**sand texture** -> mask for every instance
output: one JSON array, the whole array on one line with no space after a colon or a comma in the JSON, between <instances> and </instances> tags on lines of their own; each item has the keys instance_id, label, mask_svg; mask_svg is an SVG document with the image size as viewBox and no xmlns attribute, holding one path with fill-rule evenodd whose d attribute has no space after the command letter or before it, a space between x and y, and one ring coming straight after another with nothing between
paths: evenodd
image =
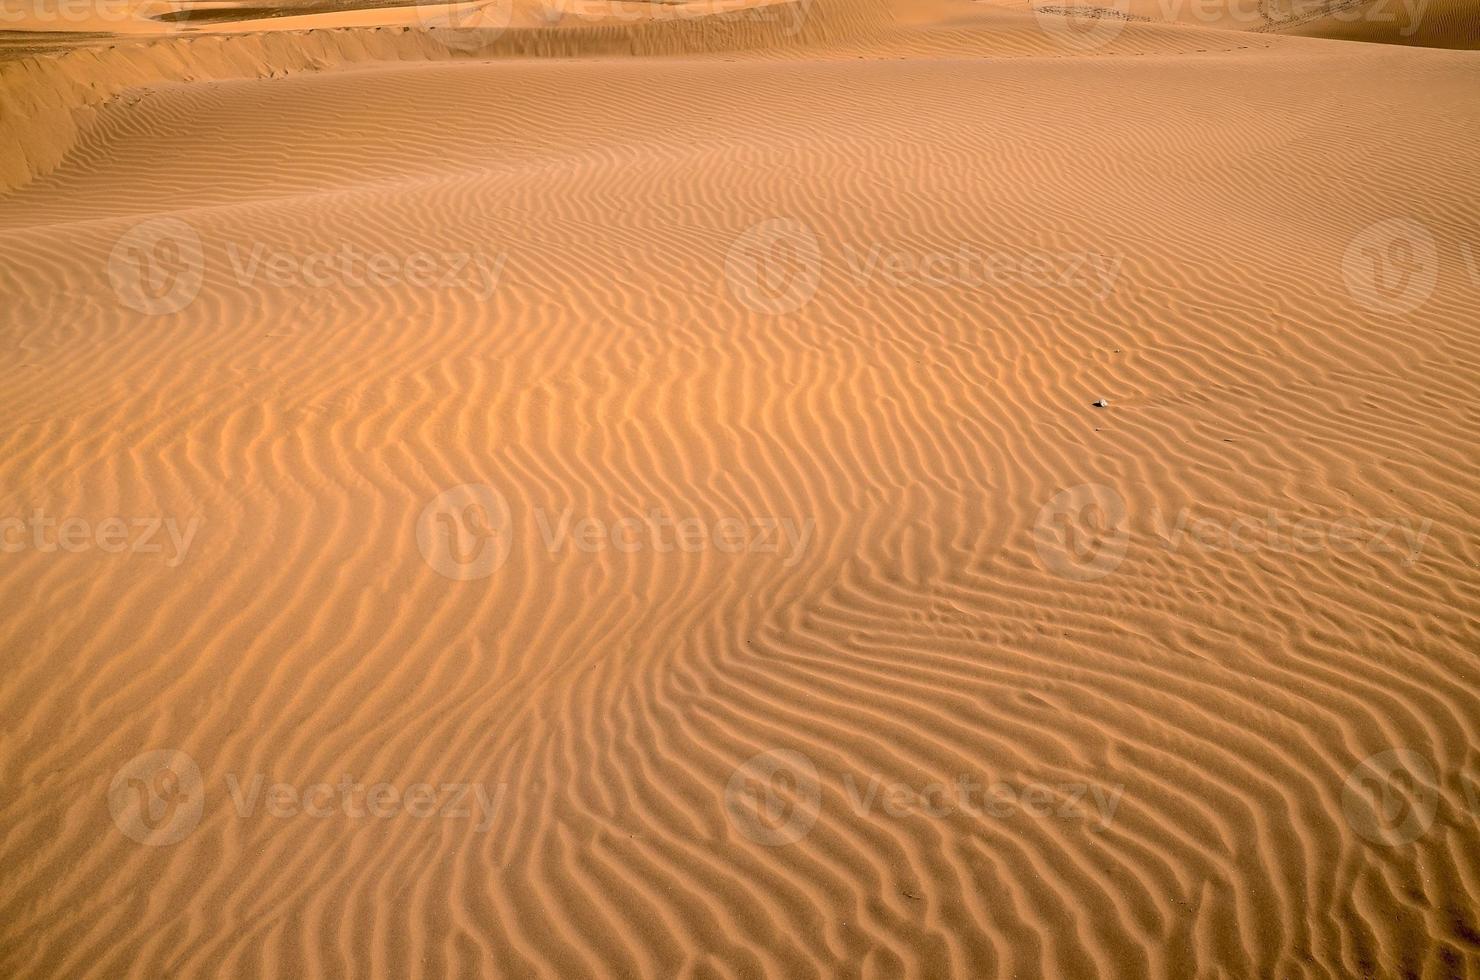
<instances>
[{"instance_id":1,"label":"sand texture","mask_svg":"<svg viewBox=\"0 0 1480 980\"><path fill-rule=\"evenodd\" d=\"M963 0L816 0L759 7L613 4L563 10L520 0L480 32L410 7L152 8L82 26L32 22L0 42L0 602L0 977L47 977L1478 977L1480 970L1480 70L1474 1L1437 0L1411 23L1402 6L1198 9L1147 0L1086 12Z\"/></svg>"}]
</instances>

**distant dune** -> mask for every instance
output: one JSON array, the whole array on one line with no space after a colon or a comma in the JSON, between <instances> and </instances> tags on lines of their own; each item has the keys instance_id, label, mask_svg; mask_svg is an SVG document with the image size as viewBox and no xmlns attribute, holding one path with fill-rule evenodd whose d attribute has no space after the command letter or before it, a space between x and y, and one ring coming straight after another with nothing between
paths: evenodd
<instances>
[{"instance_id":1,"label":"distant dune","mask_svg":"<svg viewBox=\"0 0 1480 980\"><path fill-rule=\"evenodd\" d=\"M1381 7L1195 7L1157 0L1084 7L948 0L811 0L751 7L519 2L509 8L147 7L83 23L27 22L0 47L1 333L0 641L9 665L0 692L0 974L9 977L313 976L702 977L1468 977L1480 970L1480 494L1480 55L1473 2Z\"/></svg>"}]
</instances>

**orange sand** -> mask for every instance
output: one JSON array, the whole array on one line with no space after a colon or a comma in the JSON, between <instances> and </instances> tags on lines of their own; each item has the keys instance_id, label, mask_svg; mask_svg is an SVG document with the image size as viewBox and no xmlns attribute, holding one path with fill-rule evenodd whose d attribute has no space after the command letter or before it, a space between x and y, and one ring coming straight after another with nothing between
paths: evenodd
<instances>
[{"instance_id":1,"label":"orange sand","mask_svg":"<svg viewBox=\"0 0 1480 980\"><path fill-rule=\"evenodd\" d=\"M820 0L739 10L634 4L556 12L522 0L485 34L466 30L467 9L308 10L295 16L35 22L0 46L0 339L1 648L0 974L9 977L311 976L704 977L1451 977L1480 972L1480 493L1480 55L1474 7L1436 1L1417 25L1378 20L1371 8L1297 8L1283 21L1140 0L1094 18L958 0Z\"/></svg>"}]
</instances>

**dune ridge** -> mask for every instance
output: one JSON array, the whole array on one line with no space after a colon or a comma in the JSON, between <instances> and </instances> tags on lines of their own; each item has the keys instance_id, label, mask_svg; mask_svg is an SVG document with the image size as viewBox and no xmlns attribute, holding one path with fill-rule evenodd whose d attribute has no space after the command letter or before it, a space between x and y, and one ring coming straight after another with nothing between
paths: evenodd
<instances>
[{"instance_id":1,"label":"dune ridge","mask_svg":"<svg viewBox=\"0 0 1480 980\"><path fill-rule=\"evenodd\" d=\"M1418 17L1386 13L1382 0L1364 0L1324 15L1317 9L1249 18L1236 0L1216 17L1174 0L1136 1L1126 9L1106 7L1132 29L1124 40L1119 29L1094 48L1063 41L1085 26L1081 19L1045 17L1045 11L1073 12L1083 6L1007 6L963 0L935 0L901 11L876 0L791 0L750 6L699 0L686 4L626 2L619 0L494 0L507 6L507 28L485 31L430 29L399 7L378 12L386 23L357 24L353 18L377 11L315 12L281 18L227 20L204 29L190 23L148 29L132 23L130 34L79 33L34 52L25 40L0 44L0 88L8 107L0 122L0 191L13 190L54 169L91 125L97 109L133 90L183 82L261 78L388 62L465 60L469 58L659 56L806 51L813 57L974 52L994 56L1140 55L1157 50L1244 50L1259 46L1219 35L1268 32L1453 48L1480 48L1480 15L1470 0L1423 0ZM1195 27L1198 33L1168 32L1169 27ZM32 38L69 37L55 30Z\"/></svg>"},{"instance_id":2,"label":"dune ridge","mask_svg":"<svg viewBox=\"0 0 1480 980\"><path fill-rule=\"evenodd\" d=\"M0 61L0 91L6 96L7 112L0 120L0 190L13 190L54 169L90 125L96 109L130 90L181 82L280 77L286 74L384 62L453 60L474 57L569 57L709 52L773 47L793 41L825 41L832 18L811 18L783 13L801 2L789 0L758 16L753 8L645 24L602 22L600 17L569 18L577 24L544 27L522 24L485 32L488 40L477 44L470 30L446 32L458 38L452 45L438 39L438 29L404 25L337 27L331 14L322 17L325 27L308 29L232 30L144 37L116 36L106 45L96 43Z\"/></svg>"}]
</instances>

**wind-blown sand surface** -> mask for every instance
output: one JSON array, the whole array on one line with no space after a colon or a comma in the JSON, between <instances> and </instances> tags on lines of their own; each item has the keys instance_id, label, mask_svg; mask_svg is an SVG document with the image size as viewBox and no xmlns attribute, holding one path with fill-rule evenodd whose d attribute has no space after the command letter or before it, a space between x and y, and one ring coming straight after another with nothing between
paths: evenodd
<instances>
[{"instance_id":1,"label":"wind-blown sand surface","mask_svg":"<svg viewBox=\"0 0 1480 980\"><path fill-rule=\"evenodd\" d=\"M5 976L1460 977L1480 975L1480 491L1480 55L1472 9L1434 11L1419 45L1335 40L1144 10L1074 22L1019 6L928 0L822 0L732 16L558 21L520 6L497 36L429 30L402 8L292 29L14 39L0 74L0 201L1 575L0 973ZM1412 42L1386 21L1346 19L1325 33Z\"/></svg>"}]
</instances>

